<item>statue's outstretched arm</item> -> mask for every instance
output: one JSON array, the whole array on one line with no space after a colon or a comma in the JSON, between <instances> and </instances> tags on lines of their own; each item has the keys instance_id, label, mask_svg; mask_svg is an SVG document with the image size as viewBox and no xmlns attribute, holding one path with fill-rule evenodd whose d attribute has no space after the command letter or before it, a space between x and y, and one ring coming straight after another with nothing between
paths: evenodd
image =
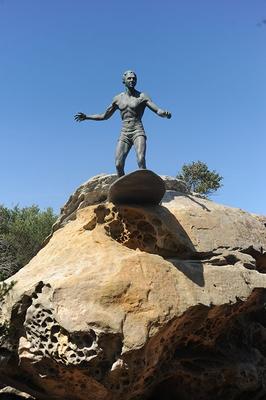
<instances>
[{"instance_id":1,"label":"statue's outstretched arm","mask_svg":"<svg viewBox=\"0 0 266 400\"><path fill-rule=\"evenodd\" d=\"M110 118L118 108L118 107L114 100L108 108L107 108L105 112L101 114L87 115L81 112L77 113L74 117L74 119L78 122L80 122L86 120L95 120L99 121L102 120L106 120Z\"/></svg>"},{"instance_id":2,"label":"statue's outstretched arm","mask_svg":"<svg viewBox=\"0 0 266 400\"><path fill-rule=\"evenodd\" d=\"M160 109L149 97L146 103L147 107L161 117L165 117L169 119L171 118L171 113L165 110Z\"/></svg>"}]
</instances>

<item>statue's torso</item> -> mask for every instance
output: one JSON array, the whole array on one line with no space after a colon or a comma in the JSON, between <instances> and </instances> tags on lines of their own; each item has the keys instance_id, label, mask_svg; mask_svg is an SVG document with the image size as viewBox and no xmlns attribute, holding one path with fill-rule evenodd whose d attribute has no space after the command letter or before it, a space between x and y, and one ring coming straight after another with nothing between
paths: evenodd
<instances>
[{"instance_id":1,"label":"statue's torso","mask_svg":"<svg viewBox=\"0 0 266 400\"><path fill-rule=\"evenodd\" d=\"M126 93L122 93L116 96L116 104L120 111L123 124L122 123L122 128L120 140L124 140L128 137L131 141L138 136L146 136L141 120L145 109L148 98L145 94L136 91L136 95L131 96Z\"/></svg>"},{"instance_id":2,"label":"statue's torso","mask_svg":"<svg viewBox=\"0 0 266 400\"><path fill-rule=\"evenodd\" d=\"M122 120L124 121L129 120L133 120L140 121L143 115L146 105L148 98L144 93L136 92L136 95L131 95L131 96L126 93L122 93L117 96L116 97L116 103L120 111Z\"/></svg>"}]
</instances>

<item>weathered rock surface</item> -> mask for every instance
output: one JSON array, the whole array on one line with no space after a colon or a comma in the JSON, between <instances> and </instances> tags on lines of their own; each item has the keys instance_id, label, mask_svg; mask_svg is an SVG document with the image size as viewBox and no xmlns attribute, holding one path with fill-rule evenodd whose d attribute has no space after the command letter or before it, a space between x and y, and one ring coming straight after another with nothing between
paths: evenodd
<instances>
[{"instance_id":1,"label":"weathered rock surface","mask_svg":"<svg viewBox=\"0 0 266 400\"><path fill-rule=\"evenodd\" d=\"M109 174L100 174L90 179L80 186L70 197L66 203L61 209L61 213L57 221L54 226L54 231L63 226L70 220L75 218L77 210L81 209L90 205L102 203L107 201L109 188L118 178L115 174L107 175ZM160 176L164 180L165 186L167 191L171 191L183 193L187 193L188 191L185 183L181 180L168 176Z\"/></svg>"},{"instance_id":2,"label":"weathered rock surface","mask_svg":"<svg viewBox=\"0 0 266 400\"><path fill-rule=\"evenodd\" d=\"M266 399L266 277L265 270L266 228L261 220L241 210L223 206L169 188L162 206L115 206L109 203L81 207L78 197L68 203L66 217L48 243L29 264L12 277L16 282L13 288L2 298L0 334L0 383L8 384L30 394L38 399L107 400L165 399L198 400L212 399L225 400Z\"/></svg>"},{"instance_id":3,"label":"weathered rock surface","mask_svg":"<svg viewBox=\"0 0 266 400\"><path fill-rule=\"evenodd\" d=\"M208 258L212 255L223 254L228 258L230 252L237 262L236 251L253 256L258 261L257 264L258 269L262 270L266 269L265 249L266 233L266 229L262 216L260 219L240 209L224 206L205 199L200 199L190 195L183 196L178 193L168 192L162 204L172 213L173 213L192 241L197 253L197 257ZM232 259L229 264L234 263Z\"/></svg>"}]
</instances>

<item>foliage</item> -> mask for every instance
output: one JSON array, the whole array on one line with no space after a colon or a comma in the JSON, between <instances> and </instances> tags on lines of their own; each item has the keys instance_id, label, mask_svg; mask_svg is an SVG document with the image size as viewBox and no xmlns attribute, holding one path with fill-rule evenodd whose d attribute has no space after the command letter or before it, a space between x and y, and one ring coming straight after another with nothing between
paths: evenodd
<instances>
[{"instance_id":1,"label":"foliage","mask_svg":"<svg viewBox=\"0 0 266 400\"><path fill-rule=\"evenodd\" d=\"M0 302L2 302L7 294L8 294L11 289L12 291L12 289L16 283L15 281L12 281L9 283L4 282L0 284Z\"/></svg>"},{"instance_id":2,"label":"foliage","mask_svg":"<svg viewBox=\"0 0 266 400\"><path fill-rule=\"evenodd\" d=\"M206 163L200 161L196 161L198 162L193 162L189 164L184 164L181 169L181 172L177 176L178 179L181 179L186 182L187 186L189 190L195 192L200 193L207 196L210 195L216 191L222 186L221 182L223 177L218 174L215 170L210 171Z\"/></svg>"},{"instance_id":3,"label":"foliage","mask_svg":"<svg viewBox=\"0 0 266 400\"><path fill-rule=\"evenodd\" d=\"M40 250L42 243L46 237L50 234L52 226L56 219L52 209L48 207L45 211L41 211L37 205L31 205L33 206L22 208L16 206L12 209L9 209L3 206L0 206L0 238L6 242L13 249L18 266L21 267L28 263L33 256Z\"/></svg>"},{"instance_id":4,"label":"foliage","mask_svg":"<svg viewBox=\"0 0 266 400\"><path fill-rule=\"evenodd\" d=\"M9 323L5 320L2 322L4 323L0 323L0 344L1 348L3 346L5 342L8 338L11 331L11 329Z\"/></svg>"},{"instance_id":5,"label":"foliage","mask_svg":"<svg viewBox=\"0 0 266 400\"><path fill-rule=\"evenodd\" d=\"M7 273L5 272L0 271L0 282L3 281L8 278ZM1 296L0 299L1 301Z\"/></svg>"},{"instance_id":6,"label":"foliage","mask_svg":"<svg viewBox=\"0 0 266 400\"><path fill-rule=\"evenodd\" d=\"M11 327L9 323L5 318L0 324L0 346L2 346L6 340L12 332L12 331ZM3 301L4 303L5 298L8 294L11 289L12 291L12 289L16 283L15 281L12 281L9 283L4 282L0 284L0 305ZM1 315L1 309L0 311L0 317Z\"/></svg>"}]
</instances>

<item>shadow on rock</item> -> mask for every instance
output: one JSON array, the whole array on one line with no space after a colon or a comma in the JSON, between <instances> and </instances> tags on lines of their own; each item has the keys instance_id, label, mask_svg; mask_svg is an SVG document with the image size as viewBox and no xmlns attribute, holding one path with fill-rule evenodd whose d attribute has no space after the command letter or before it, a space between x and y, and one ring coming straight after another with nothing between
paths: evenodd
<instances>
[{"instance_id":1,"label":"shadow on rock","mask_svg":"<svg viewBox=\"0 0 266 400\"><path fill-rule=\"evenodd\" d=\"M171 201L175 200L175 198L180 196L185 197L189 199L193 202L200 206L203 210L210 212L211 211L200 199L205 200L205 198L203 197L201 198L200 196L198 201L197 199L196 201L195 196L191 195L181 192L174 191L172 190L168 190L165 194L162 202L164 203L168 203Z\"/></svg>"}]
</instances>

